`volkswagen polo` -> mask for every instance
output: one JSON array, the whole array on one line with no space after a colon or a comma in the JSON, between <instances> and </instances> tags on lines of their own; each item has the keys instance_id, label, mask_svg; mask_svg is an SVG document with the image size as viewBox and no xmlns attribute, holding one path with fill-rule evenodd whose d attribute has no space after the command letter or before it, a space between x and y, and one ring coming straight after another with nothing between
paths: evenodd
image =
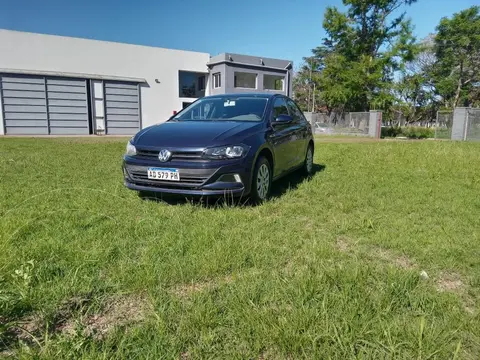
<instances>
[{"instance_id":1,"label":"volkswagen polo","mask_svg":"<svg viewBox=\"0 0 480 360\"><path fill-rule=\"evenodd\" d=\"M258 203L268 198L273 181L301 167L308 176L313 172L314 145L311 127L298 107L292 99L278 94L226 94L206 97L199 99L164 123L148 127L140 131L128 142L123 163L124 182L128 188L141 192L156 192L185 195L225 195L248 196Z\"/></svg>"}]
</instances>

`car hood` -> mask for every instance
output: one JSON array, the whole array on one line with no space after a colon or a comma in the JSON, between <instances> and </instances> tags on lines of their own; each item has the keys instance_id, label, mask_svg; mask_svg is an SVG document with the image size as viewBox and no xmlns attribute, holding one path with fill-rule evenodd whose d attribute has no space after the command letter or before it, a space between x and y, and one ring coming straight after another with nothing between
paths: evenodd
<instances>
[{"instance_id":1,"label":"car hood","mask_svg":"<svg viewBox=\"0 0 480 360\"><path fill-rule=\"evenodd\" d=\"M211 121L170 121L162 124L151 126L139 132L134 139L135 146L148 147L203 147L239 144L247 137L260 129L264 125L260 122Z\"/></svg>"}]
</instances>

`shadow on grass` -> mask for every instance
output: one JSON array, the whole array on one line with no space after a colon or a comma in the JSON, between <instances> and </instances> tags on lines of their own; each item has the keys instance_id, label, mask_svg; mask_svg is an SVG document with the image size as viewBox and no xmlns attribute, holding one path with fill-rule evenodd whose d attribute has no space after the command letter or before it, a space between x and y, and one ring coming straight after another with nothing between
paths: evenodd
<instances>
[{"instance_id":1,"label":"shadow on grass","mask_svg":"<svg viewBox=\"0 0 480 360\"><path fill-rule=\"evenodd\" d=\"M300 171L296 171L289 174L274 182L272 186L271 193L271 197L280 197L286 193L289 189L293 190L297 189L299 185L315 176L318 173L323 171L327 167L322 164L313 164L313 170L312 175L308 176L303 175Z\"/></svg>"},{"instance_id":2,"label":"shadow on grass","mask_svg":"<svg viewBox=\"0 0 480 360\"><path fill-rule=\"evenodd\" d=\"M228 194L224 196L186 196L166 194L151 192L140 192L139 197L144 200L148 201L163 202L172 205L184 205L188 203L206 208L210 208L230 206L255 206L255 204L249 200L248 196L236 197L229 196ZM325 169L325 165L319 164L314 164L312 175L308 176L303 175L301 171L295 171L276 181L272 184L271 197L280 197L286 193L289 189L293 190L297 189L299 185L315 176L318 173Z\"/></svg>"}]
</instances>

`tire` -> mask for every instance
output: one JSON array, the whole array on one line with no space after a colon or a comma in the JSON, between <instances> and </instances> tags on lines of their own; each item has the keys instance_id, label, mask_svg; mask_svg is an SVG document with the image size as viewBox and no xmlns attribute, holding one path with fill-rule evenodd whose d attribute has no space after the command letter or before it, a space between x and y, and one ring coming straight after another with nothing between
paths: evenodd
<instances>
[{"instance_id":1,"label":"tire","mask_svg":"<svg viewBox=\"0 0 480 360\"><path fill-rule=\"evenodd\" d=\"M255 204L261 203L267 200L270 194L272 182L272 167L269 161L265 157L261 156L257 161L254 170L252 178L251 199Z\"/></svg>"},{"instance_id":2,"label":"tire","mask_svg":"<svg viewBox=\"0 0 480 360\"><path fill-rule=\"evenodd\" d=\"M303 166L303 171L305 175L309 177L313 175L313 159L314 151L313 147L310 143L307 148L307 150Z\"/></svg>"}]
</instances>

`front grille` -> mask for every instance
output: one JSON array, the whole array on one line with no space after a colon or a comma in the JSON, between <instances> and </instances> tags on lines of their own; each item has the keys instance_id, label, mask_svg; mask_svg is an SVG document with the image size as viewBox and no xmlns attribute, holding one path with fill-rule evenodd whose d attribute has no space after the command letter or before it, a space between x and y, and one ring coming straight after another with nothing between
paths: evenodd
<instances>
[{"instance_id":1,"label":"front grille","mask_svg":"<svg viewBox=\"0 0 480 360\"><path fill-rule=\"evenodd\" d=\"M202 158L203 153L198 151L172 151L172 156L170 161L176 161L201 162L208 161ZM153 159L157 160L159 152L158 150L153 150L137 149L136 157L146 159Z\"/></svg>"},{"instance_id":2,"label":"front grille","mask_svg":"<svg viewBox=\"0 0 480 360\"><path fill-rule=\"evenodd\" d=\"M148 179L146 166L130 165L126 165L126 169L130 177L134 182L139 184L157 187L180 188L184 187L191 188L198 187L202 185L215 173L217 169L179 169L180 177L180 181L167 181Z\"/></svg>"},{"instance_id":3,"label":"front grille","mask_svg":"<svg viewBox=\"0 0 480 360\"><path fill-rule=\"evenodd\" d=\"M136 156L137 157L141 158L158 159L158 157L159 151L145 150L141 150L137 149Z\"/></svg>"},{"instance_id":4,"label":"front grille","mask_svg":"<svg viewBox=\"0 0 480 360\"><path fill-rule=\"evenodd\" d=\"M187 184L200 185L204 183L208 178L208 177L182 176L180 177L180 181L176 182L170 181L163 181L148 179L147 173L143 171L130 171L129 173L133 180L140 181L145 181L158 184L167 184L171 185L180 184L178 185Z\"/></svg>"},{"instance_id":5,"label":"front grille","mask_svg":"<svg viewBox=\"0 0 480 360\"><path fill-rule=\"evenodd\" d=\"M202 159L202 152L176 152L176 151L172 153L172 160L181 161L203 161L206 159Z\"/></svg>"}]
</instances>

